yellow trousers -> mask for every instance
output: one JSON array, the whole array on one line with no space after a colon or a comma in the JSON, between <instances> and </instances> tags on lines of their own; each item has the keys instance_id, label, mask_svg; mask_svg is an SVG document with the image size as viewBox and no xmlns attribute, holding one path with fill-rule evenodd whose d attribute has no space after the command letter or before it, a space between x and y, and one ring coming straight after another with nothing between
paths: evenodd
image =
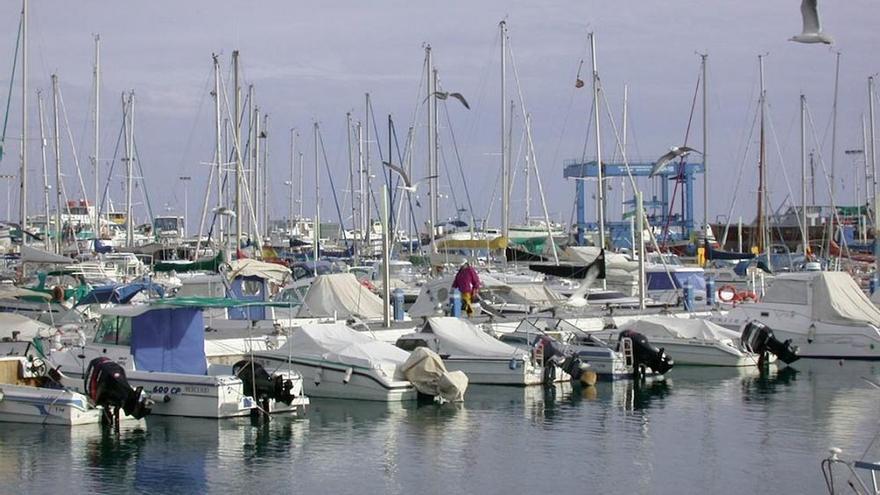
<instances>
[{"instance_id":1,"label":"yellow trousers","mask_svg":"<svg viewBox=\"0 0 880 495\"><path fill-rule=\"evenodd\" d=\"M474 313L472 304L473 298L473 293L469 292L462 292L461 295L462 304L462 308L466 313L469 318Z\"/></svg>"}]
</instances>

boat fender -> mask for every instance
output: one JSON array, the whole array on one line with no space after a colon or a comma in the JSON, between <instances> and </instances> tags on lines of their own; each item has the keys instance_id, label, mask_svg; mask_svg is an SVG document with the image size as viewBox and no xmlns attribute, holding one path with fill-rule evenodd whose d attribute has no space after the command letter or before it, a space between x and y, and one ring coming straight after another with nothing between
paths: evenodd
<instances>
[{"instance_id":1,"label":"boat fender","mask_svg":"<svg viewBox=\"0 0 880 495\"><path fill-rule=\"evenodd\" d=\"M737 290L733 285L727 284L719 287L717 291L717 295L718 299L722 302L729 303L734 301L737 295ZM725 297L724 294L729 294L729 297Z\"/></svg>"},{"instance_id":2,"label":"boat fender","mask_svg":"<svg viewBox=\"0 0 880 495\"><path fill-rule=\"evenodd\" d=\"M343 382L344 384L348 384L351 379L353 373L353 369L350 367L345 370L345 372L343 378Z\"/></svg>"}]
</instances>

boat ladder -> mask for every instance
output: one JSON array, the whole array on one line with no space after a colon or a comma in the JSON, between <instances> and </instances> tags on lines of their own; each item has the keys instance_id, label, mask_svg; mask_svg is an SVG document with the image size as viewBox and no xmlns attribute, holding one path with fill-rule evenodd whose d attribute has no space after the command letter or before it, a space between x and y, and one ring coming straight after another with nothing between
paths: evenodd
<instances>
[{"instance_id":1,"label":"boat ladder","mask_svg":"<svg viewBox=\"0 0 880 495\"><path fill-rule=\"evenodd\" d=\"M620 341L621 347L621 351L623 355L624 359L624 363L627 369L631 369L634 365L635 361L634 362L633 346L631 338L625 337Z\"/></svg>"}]
</instances>

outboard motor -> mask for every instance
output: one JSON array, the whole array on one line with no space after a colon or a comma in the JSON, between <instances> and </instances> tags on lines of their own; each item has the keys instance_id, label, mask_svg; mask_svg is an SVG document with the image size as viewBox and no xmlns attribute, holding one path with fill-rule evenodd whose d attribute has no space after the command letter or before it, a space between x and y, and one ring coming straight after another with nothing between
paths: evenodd
<instances>
[{"instance_id":1,"label":"outboard motor","mask_svg":"<svg viewBox=\"0 0 880 495\"><path fill-rule=\"evenodd\" d=\"M293 388L293 381L285 378L281 375L269 375L262 365L248 360L240 360L233 365L233 374L242 380L245 394L253 394L254 398L262 404L270 398L289 405L295 397L292 392Z\"/></svg>"},{"instance_id":2,"label":"outboard motor","mask_svg":"<svg viewBox=\"0 0 880 495\"><path fill-rule=\"evenodd\" d=\"M741 337L741 343L743 348L748 351L761 355L768 352L774 354L779 359L785 363L790 364L799 359L797 346L793 345L791 339L781 342L775 338L773 331L763 324L758 322L750 322L744 327Z\"/></svg>"},{"instance_id":3,"label":"outboard motor","mask_svg":"<svg viewBox=\"0 0 880 495\"><path fill-rule=\"evenodd\" d=\"M555 382L556 376L556 369L566 359L566 352L562 345L552 338L546 335L540 335L536 340L534 344L535 349L541 349L541 353L542 358L539 364L543 367L544 379L544 384L549 384Z\"/></svg>"},{"instance_id":4,"label":"outboard motor","mask_svg":"<svg viewBox=\"0 0 880 495\"><path fill-rule=\"evenodd\" d=\"M123 409L126 415L139 419L144 417L150 413L153 403L143 391L143 387L132 388L127 381L124 369L117 363L105 357L98 357L91 361L84 376L84 387L86 394L96 405L103 406L105 410L104 422L111 422L117 430L119 426L119 408Z\"/></svg>"},{"instance_id":5,"label":"outboard motor","mask_svg":"<svg viewBox=\"0 0 880 495\"><path fill-rule=\"evenodd\" d=\"M654 372L660 374L664 374L674 367L674 361L666 354L664 349L653 346L643 334L630 330L625 330L620 332L618 340L619 345L624 338L630 338L633 348L634 369L635 367L643 372L645 368L649 368Z\"/></svg>"}]
</instances>

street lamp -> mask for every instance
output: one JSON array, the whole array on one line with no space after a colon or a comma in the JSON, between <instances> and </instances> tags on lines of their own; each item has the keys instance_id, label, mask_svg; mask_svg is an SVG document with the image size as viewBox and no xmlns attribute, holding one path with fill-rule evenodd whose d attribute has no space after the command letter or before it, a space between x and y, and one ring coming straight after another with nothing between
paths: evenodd
<instances>
[{"instance_id":1,"label":"street lamp","mask_svg":"<svg viewBox=\"0 0 880 495\"><path fill-rule=\"evenodd\" d=\"M179 180L183 182L184 196L184 215L183 236L186 237L188 229L187 230L188 214L188 191L187 182L191 181L191 176L178 176Z\"/></svg>"}]
</instances>

